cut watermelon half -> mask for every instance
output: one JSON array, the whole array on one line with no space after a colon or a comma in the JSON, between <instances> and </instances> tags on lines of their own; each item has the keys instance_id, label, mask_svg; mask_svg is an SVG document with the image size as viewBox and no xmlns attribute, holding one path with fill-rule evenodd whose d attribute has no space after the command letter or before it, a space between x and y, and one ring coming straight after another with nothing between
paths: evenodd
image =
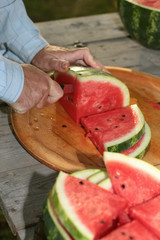
<instances>
[{"instance_id":1,"label":"cut watermelon half","mask_svg":"<svg viewBox=\"0 0 160 240\"><path fill-rule=\"evenodd\" d=\"M143 240L141 239L148 240L158 240L158 238L151 232L146 228L139 222L135 220L136 221L133 221L120 227L113 231L105 237L101 238L101 240Z\"/></svg>"},{"instance_id":2,"label":"cut watermelon half","mask_svg":"<svg viewBox=\"0 0 160 240\"><path fill-rule=\"evenodd\" d=\"M130 209L130 213L131 217L138 220L150 230L156 234L159 238L160 240L160 195L142 204L136 205L138 206L133 207Z\"/></svg>"},{"instance_id":3,"label":"cut watermelon half","mask_svg":"<svg viewBox=\"0 0 160 240\"><path fill-rule=\"evenodd\" d=\"M145 129L143 134L139 141L134 145L130 148L122 152L121 153L129 156L137 158L142 159L147 151L151 140L151 132L150 128L146 122L145 123Z\"/></svg>"},{"instance_id":4,"label":"cut watermelon half","mask_svg":"<svg viewBox=\"0 0 160 240\"><path fill-rule=\"evenodd\" d=\"M96 239L102 236L112 229L119 213L126 207L126 201L122 198L105 190L102 188L86 180L79 179L65 173L61 172L59 173L55 186L55 192L52 199L55 207L56 212L60 219L63 225L72 236L73 238L78 240L83 239ZM97 209L97 205L99 206Z\"/></svg>"},{"instance_id":5,"label":"cut watermelon half","mask_svg":"<svg viewBox=\"0 0 160 240\"><path fill-rule=\"evenodd\" d=\"M121 154L118 153L104 152L104 161L115 193L127 200L129 206L134 206L138 204L142 203L160 194L160 171L155 167L144 161Z\"/></svg>"},{"instance_id":6,"label":"cut watermelon half","mask_svg":"<svg viewBox=\"0 0 160 240\"><path fill-rule=\"evenodd\" d=\"M87 133L87 135L95 145L102 155L104 151L121 152L133 146L142 136L144 132L145 124L144 117L142 113L136 104L130 106L113 110L107 112L94 115L86 117L81 119L81 122L85 129Z\"/></svg>"},{"instance_id":7,"label":"cut watermelon half","mask_svg":"<svg viewBox=\"0 0 160 240\"><path fill-rule=\"evenodd\" d=\"M129 105L130 98L128 89L126 85L116 78L110 74L100 70L91 68L81 67L71 67L67 73L55 73L55 80L60 84L73 84L74 89L73 93L68 94L64 94L64 95L60 100L60 102L64 108L69 114L76 123L79 123L81 117L87 116L122 107Z\"/></svg>"}]
</instances>

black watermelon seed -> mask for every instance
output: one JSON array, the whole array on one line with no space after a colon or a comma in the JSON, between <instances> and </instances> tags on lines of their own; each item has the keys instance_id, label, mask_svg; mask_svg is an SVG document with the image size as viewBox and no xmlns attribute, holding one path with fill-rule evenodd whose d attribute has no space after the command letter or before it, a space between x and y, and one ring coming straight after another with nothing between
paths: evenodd
<instances>
[{"instance_id":1,"label":"black watermelon seed","mask_svg":"<svg viewBox=\"0 0 160 240\"><path fill-rule=\"evenodd\" d=\"M157 102L157 104L160 104L160 102Z\"/></svg>"},{"instance_id":2,"label":"black watermelon seed","mask_svg":"<svg viewBox=\"0 0 160 240\"><path fill-rule=\"evenodd\" d=\"M101 106L97 107L100 109L103 107Z\"/></svg>"},{"instance_id":3,"label":"black watermelon seed","mask_svg":"<svg viewBox=\"0 0 160 240\"><path fill-rule=\"evenodd\" d=\"M95 128L95 130L100 130L97 128Z\"/></svg>"},{"instance_id":4,"label":"black watermelon seed","mask_svg":"<svg viewBox=\"0 0 160 240\"><path fill-rule=\"evenodd\" d=\"M62 125L63 129L64 128L68 127L66 125Z\"/></svg>"},{"instance_id":5,"label":"black watermelon seed","mask_svg":"<svg viewBox=\"0 0 160 240\"><path fill-rule=\"evenodd\" d=\"M114 126L114 128L118 128L118 126Z\"/></svg>"},{"instance_id":6,"label":"black watermelon seed","mask_svg":"<svg viewBox=\"0 0 160 240\"><path fill-rule=\"evenodd\" d=\"M82 124L81 127L82 128L84 129L84 126Z\"/></svg>"},{"instance_id":7,"label":"black watermelon seed","mask_svg":"<svg viewBox=\"0 0 160 240\"><path fill-rule=\"evenodd\" d=\"M78 182L82 185L85 183L82 181Z\"/></svg>"},{"instance_id":8,"label":"black watermelon seed","mask_svg":"<svg viewBox=\"0 0 160 240\"><path fill-rule=\"evenodd\" d=\"M121 186L124 190L125 186L123 183Z\"/></svg>"},{"instance_id":9,"label":"black watermelon seed","mask_svg":"<svg viewBox=\"0 0 160 240\"><path fill-rule=\"evenodd\" d=\"M127 115L122 115L122 117L125 117Z\"/></svg>"},{"instance_id":10,"label":"black watermelon seed","mask_svg":"<svg viewBox=\"0 0 160 240\"><path fill-rule=\"evenodd\" d=\"M70 97L68 97L68 101L70 101Z\"/></svg>"},{"instance_id":11,"label":"black watermelon seed","mask_svg":"<svg viewBox=\"0 0 160 240\"><path fill-rule=\"evenodd\" d=\"M130 238L131 240L135 238L133 236L129 236L129 240Z\"/></svg>"},{"instance_id":12,"label":"black watermelon seed","mask_svg":"<svg viewBox=\"0 0 160 240\"><path fill-rule=\"evenodd\" d=\"M103 220L100 221L101 224L105 224L106 222Z\"/></svg>"}]
</instances>

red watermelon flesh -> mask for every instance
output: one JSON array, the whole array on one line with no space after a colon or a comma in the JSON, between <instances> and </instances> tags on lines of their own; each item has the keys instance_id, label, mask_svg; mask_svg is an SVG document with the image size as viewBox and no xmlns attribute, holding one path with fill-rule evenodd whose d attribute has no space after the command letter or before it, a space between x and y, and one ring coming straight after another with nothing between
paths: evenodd
<instances>
[{"instance_id":1,"label":"red watermelon flesh","mask_svg":"<svg viewBox=\"0 0 160 240\"><path fill-rule=\"evenodd\" d=\"M102 71L94 69L88 68L82 68L78 71L73 68L66 73L59 73L55 75L55 79L58 83L63 84L73 84L74 89L73 93L65 94L60 100L60 102L64 108L69 114L76 123L80 123L80 118L86 116L102 112L121 107L129 105L129 93L127 88L122 82L119 87L115 82L115 80L121 82L111 75ZM109 81L105 79L110 79Z\"/></svg>"},{"instance_id":2,"label":"red watermelon flesh","mask_svg":"<svg viewBox=\"0 0 160 240\"><path fill-rule=\"evenodd\" d=\"M136 220L133 221L120 227L113 231L109 234L102 238L100 239L103 240L143 240L158 240L158 238L150 231L146 228L139 222Z\"/></svg>"},{"instance_id":3,"label":"red watermelon flesh","mask_svg":"<svg viewBox=\"0 0 160 240\"><path fill-rule=\"evenodd\" d=\"M92 183L86 180L78 179L71 175L67 175L65 179L64 186L66 198L68 199L70 204L72 207L74 212L78 217L81 223L85 225L92 233L95 239L101 237L113 228L114 225L119 213L126 207L126 201L122 198ZM67 213L71 216L71 212Z\"/></svg>"},{"instance_id":4,"label":"red watermelon flesh","mask_svg":"<svg viewBox=\"0 0 160 240\"><path fill-rule=\"evenodd\" d=\"M132 1L137 3L140 4L144 5L145 6L152 7L158 9L160 9L160 1L158 0L132 0Z\"/></svg>"},{"instance_id":5,"label":"red watermelon flesh","mask_svg":"<svg viewBox=\"0 0 160 240\"><path fill-rule=\"evenodd\" d=\"M81 123L85 129L87 133L87 135L98 149L102 155L105 150L109 150L105 147L105 143L107 145L111 142L116 141L119 139L121 139L134 130L139 123L140 122L140 118L136 108L134 107L137 105L133 105L124 108L120 108L96 115L89 116L81 119ZM136 143L139 139L137 138L135 142ZM122 143L123 139L118 142ZM122 151L124 150L122 145ZM124 147L127 148L126 144Z\"/></svg>"},{"instance_id":6,"label":"red watermelon flesh","mask_svg":"<svg viewBox=\"0 0 160 240\"><path fill-rule=\"evenodd\" d=\"M138 220L150 230L153 232L160 238L160 195L142 204L140 204L136 206L131 208L129 212L130 212L131 217Z\"/></svg>"},{"instance_id":7,"label":"red watermelon flesh","mask_svg":"<svg viewBox=\"0 0 160 240\"><path fill-rule=\"evenodd\" d=\"M114 192L120 196L124 197L127 201L129 206L134 206L138 204L142 203L160 194L160 171L156 168L149 164L141 160L136 159L119 153L104 152L104 159L109 176L111 180Z\"/></svg>"}]
</instances>

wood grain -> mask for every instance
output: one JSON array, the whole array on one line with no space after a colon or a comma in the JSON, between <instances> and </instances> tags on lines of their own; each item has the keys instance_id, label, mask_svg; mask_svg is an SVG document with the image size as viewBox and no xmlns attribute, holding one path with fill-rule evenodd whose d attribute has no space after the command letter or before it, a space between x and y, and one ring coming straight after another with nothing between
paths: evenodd
<instances>
[{"instance_id":1,"label":"wood grain","mask_svg":"<svg viewBox=\"0 0 160 240\"><path fill-rule=\"evenodd\" d=\"M85 135L84 129L82 129L80 124L75 124L68 114L64 110L62 106L58 103L46 106L42 109L33 109L26 114L20 115L12 111L12 125L17 136L22 145L38 160L44 164L56 170L62 170L68 172L72 172L76 170L87 168L105 168L102 157L95 147ZM151 144L148 152L144 158L144 160L154 165L160 164L160 151L159 153L160 144L159 140L160 136L160 111L154 108L150 101L155 102L160 102L160 82L159 78L144 73L122 68L108 67L112 74L114 75L126 84L130 90L131 98L137 99L138 104L144 115L145 119L151 128L152 136Z\"/></svg>"}]
</instances>

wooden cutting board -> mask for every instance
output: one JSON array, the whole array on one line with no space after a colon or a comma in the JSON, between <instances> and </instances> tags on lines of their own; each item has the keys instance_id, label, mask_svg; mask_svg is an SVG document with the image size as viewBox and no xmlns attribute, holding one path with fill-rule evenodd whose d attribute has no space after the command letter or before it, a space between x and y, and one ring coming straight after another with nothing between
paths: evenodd
<instances>
[{"instance_id":1,"label":"wooden cutting board","mask_svg":"<svg viewBox=\"0 0 160 240\"><path fill-rule=\"evenodd\" d=\"M11 120L13 128L18 139L25 149L33 156L42 163L56 170L62 170L70 173L74 171L86 168L105 168L102 157L90 140L85 136L85 132L81 125L74 122L59 103L48 105L41 109L34 108L25 114L18 114L12 111L11 116ZM107 67L112 74L122 81L126 83L130 91L131 99L136 99L140 108L144 115L145 119L151 128L152 136L150 147L144 159L146 161L154 165L160 164L160 88L160 79L154 76L150 75L144 73L122 68L111 67Z\"/></svg>"}]
</instances>

